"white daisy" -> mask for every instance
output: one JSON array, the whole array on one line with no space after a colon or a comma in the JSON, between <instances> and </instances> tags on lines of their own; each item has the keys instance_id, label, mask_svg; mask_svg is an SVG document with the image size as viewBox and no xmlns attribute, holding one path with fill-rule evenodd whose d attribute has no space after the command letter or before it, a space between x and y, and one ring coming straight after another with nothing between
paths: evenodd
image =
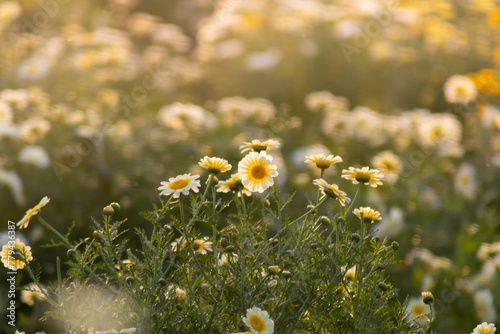
<instances>
[{"instance_id":1,"label":"white daisy","mask_svg":"<svg viewBox=\"0 0 500 334\"><path fill-rule=\"evenodd\" d=\"M175 178L171 177L168 182L163 180L160 187L157 188L160 190L160 195L168 196L172 193L174 198L178 198L182 192L183 195L188 195L190 190L194 191L196 194L199 190L198 187L200 186L199 175L193 175L192 177L190 173L176 176Z\"/></svg>"}]
</instances>

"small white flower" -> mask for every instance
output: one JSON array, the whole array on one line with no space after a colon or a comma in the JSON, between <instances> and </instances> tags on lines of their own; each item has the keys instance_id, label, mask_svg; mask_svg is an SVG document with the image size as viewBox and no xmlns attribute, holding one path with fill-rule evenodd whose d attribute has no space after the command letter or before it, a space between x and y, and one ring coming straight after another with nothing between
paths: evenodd
<instances>
[{"instance_id":1,"label":"small white flower","mask_svg":"<svg viewBox=\"0 0 500 334\"><path fill-rule=\"evenodd\" d=\"M175 178L171 177L168 182L163 180L160 187L157 188L160 190L160 195L168 196L172 193L174 198L178 198L182 192L183 195L188 195L190 190L194 191L196 194L199 190L198 187L200 186L199 175L193 175L192 177L190 173L176 176Z\"/></svg>"}]
</instances>

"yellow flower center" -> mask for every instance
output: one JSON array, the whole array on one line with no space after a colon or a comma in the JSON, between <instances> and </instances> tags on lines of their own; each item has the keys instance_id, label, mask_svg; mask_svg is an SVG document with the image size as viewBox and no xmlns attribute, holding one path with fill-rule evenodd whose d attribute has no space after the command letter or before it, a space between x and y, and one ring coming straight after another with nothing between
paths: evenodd
<instances>
[{"instance_id":1,"label":"yellow flower center","mask_svg":"<svg viewBox=\"0 0 500 334\"><path fill-rule=\"evenodd\" d=\"M425 313L425 307L422 305L416 305L415 307L414 305L413 312L417 315L421 315Z\"/></svg>"},{"instance_id":2,"label":"yellow flower center","mask_svg":"<svg viewBox=\"0 0 500 334\"><path fill-rule=\"evenodd\" d=\"M321 169L325 169L330 167L331 163L330 161L325 161L317 160L316 162L316 166Z\"/></svg>"},{"instance_id":3,"label":"yellow flower center","mask_svg":"<svg viewBox=\"0 0 500 334\"><path fill-rule=\"evenodd\" d=\"M193 243L193 247L196 251L197 250L204 248L203 243L202 241L194 241Z\"/></svg>"},{"instance_id":4,"label":"yellow flower center","mask_svg":"<svg viewBox=\"0 0 500 334\"><path fill-rule=\"evenodd\" d=\"M435 141L439 140L440 139L444 136L443 130L438 126L431 128L431 139Z\"/></svg>"},{"instance_id":5,"label":"yellow flower center","mask_svg":"<svg viewBox=\"0 0 500 334\"><path fill-rule=\"evenodd\" d=\"M491 333L490 329L486 328L487 329L484 329L478 332L478 334L491 334Z\"/></svg>"},{"instance_id":6,"label":"yellow flower center","mask_svg":"<svg viewBox=\"0 0 500 334\"><path fill-rule=\"evenodd\" d=\"M191 183L189 179L178 179L169 184L168 187L173 190L178 190L184 188Z\"/></svg>"},{"instance_id":7,"label":"yellow flower center","mask_svg":"<svg viewBox=\"0 0 500 334\"><path fill-rule=\"evenodd\" d=\"M366 183L370 181L372 179L373 175L365 172L360 172L362 173L356 173L355 176L355 180L359 182Z\"/></svg>"},{"instance_id":8,"label":"yellow flower center","mask_svg":"<svg viewBox=\"0 0 500 334\"><path fill-rule=\"evenodd\" d=\"M467 92L466 88L461 86L457 87L456 86L455 93L458 95L462 95L462 96L466 94Z\"/></svg>"},{"instance_id":9,"label":"yellow flower center","mask_svg":"<svg viewBox=\"0 0 500 334\"><path fill-rule=\"evenodd\" d=\"M31 217L31 216L36 214L37 212L36 213L37 209L37 206L35 206L35 207L27 211L26 214L27 217Z\"/></svg>"},{"instance_id":10,"label":"yellow flower center","mask_svg":"<svg viewBox=\"0 0 500 334\"><path fill-rule=\"evenodd\" d=\"M257 332L261 332L265 330L266 328L264 320L260 317L256 315L252 315L249 319L249 322L253 329L257 331Z\"/></svg>"},{"instance_id":11,"label":"yellow flower center","mask_svg":"<svg viewBox=\"0 0 500 334\"><path fill-rule=\"evenodd\" d=\"M262 180L266 178L268 174L268 170L267 167L260 163L259 163L250 168L250 173L252 178L258 180Z\"/></svg>"}]
</instances>

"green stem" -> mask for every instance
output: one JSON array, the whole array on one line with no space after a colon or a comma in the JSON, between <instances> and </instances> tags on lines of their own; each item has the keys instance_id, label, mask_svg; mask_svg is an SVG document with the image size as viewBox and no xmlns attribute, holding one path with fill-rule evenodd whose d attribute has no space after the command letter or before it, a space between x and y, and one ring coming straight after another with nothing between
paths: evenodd
<instances>
[{"instance_id":1,"label":"green stem","mask_svg":"<svg viewBox=\"0 0 500 334\"><path fill-rule=\"evenodd\" d=\"M317 195L317 199L316 204L318 204L320 198L321 190L322 189L318 188ZM324 171L326 169L321 168L320 177L320 179L323 179Z\"/></svg>"},{"instance_id":2,"label":"green stem","mask_svg":"<svg viewBox=\"0 0 500 334\"><path fill-rule=\"evenodd\" d=\"M326 196L323 196L319 203L308 211L299 217L294 220L290 223L288 223L293 225L293 224L305 217L313 212L319 207L327 200L328 196L324 195Z\"/></svg>"},{"instance_id":3,"label":"green stem","mask_svg":"<svg viewBox=\"0 0 500 334\"><path fill-rule=\"evenodd\" d=\"M363 274L364 272L363 268L364 264L364 256L363 252L364 246L365 226L363 214L361 211L360 224L361 224L360 229L361 238L360 245L360 261L358 262L358 266L356 269L356 276L355 278L357 282L356 308L357 314L359 314L360 298L361 293L362 289Z\"/></svg>"},{"instance_id":4,"label":"green stem","mask_svg":"<svg viewBox=\"0 0 500 334\"><path fill-rule=\"evenodd\" d=\"M190 225L195 219L197 215L197 211L191 219L191 220L186 227L182 229L182 236L184 237L190 255L194 260L202 275L214 290L218 291L217 287L213 283L207 275L204 269L196 256L195 252L193 249L193 245L189 237L188 233L188 229ZM184 226L185 219L183 209L183 195L180 195L180 204L181 222L181 226ZM204 195L206 195L206 190Z\"/></svg>"},{"instance_id":5,"label":"green stem","mask_svg":"<svg viewBox=\"0 0 500 334\"><path fill-rule=\"evenodd\" d=\"M351 203L346 211L343 212L343 216L342 216L345 220L345 217L346 213L350 212L350 211L353 206L358 195L360 189L363 185L360 183L357 189L354 197L351 202Z\"/></svg>"},{"instance_id":6,"label":"green stem","mask_svg":"<svg viewBox=\"0 0 500 334\"><path fill-rule=\"evenodd\" d=\"M39 215L37 215L37 218L40 223L44 226L50 230L60 238L66 247L71 248L73 248L72 247L69 241L66 237L61 234L49 224Z\"/></svg>"}]
</instances>

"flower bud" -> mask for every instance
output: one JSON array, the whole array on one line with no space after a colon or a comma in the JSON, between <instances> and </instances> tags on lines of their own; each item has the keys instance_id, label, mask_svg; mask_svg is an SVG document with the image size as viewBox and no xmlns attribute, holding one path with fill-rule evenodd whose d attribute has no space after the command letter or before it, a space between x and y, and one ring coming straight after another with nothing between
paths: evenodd
<instances>
[{"instance_id":1,"label":"flower bud","mask_svg":"<svg viewBox=\"0 0 500 334\"><path fill-rule=\"evenodd\" d=\"M129 284L133 284L135 280L134 277L130 276L129 275L126 279L126 282Z\"/></svg>"},{"instance_id":2,"label":"flower bud","mask_svg":"<svg viewBox=\"0 0 500 334\"><path fill-rule=\"evenodd\" d=\"M292 273L291 272L287 270L283 270L282 273L283 277L288 278L292 276Z\"/></svg>"},{"instance_id":3,"label":"flower bud","mask_svg":"<svg viewBox=\"0 0 500 334\"><path fill-rule=\"evenodd\" d=\"M356 242L360 242L361 238L361 236L357 233L352 233L351 236L350 235L352 241Z\"/></svg>"},{"instance_id":4,"label":"flower bud","mask_svg":"<svg viewBox=\"0 0 500 334\"><path fill-rule=\"evenodd\" d=\"M312 211L309 213L314 214L316 213L315 205L308 205L306 208L307 212Z\"/></svg>"},{"instance_id":5,"label":"flower bud","mask_svg":"<svg viewBox=\"0 0 500 334\"><path fill-rule=\"evenodd\" d=\"M114 212L114 210L112 206L111 205L107 205L109 206L104 207L103 211L103 215L108 216L112 215Z\"/></svg>"},{"instance_id":6,"label":"flower bud","mask_svg":"<svg viewBox=\"0 0 500 334\"><path fill-rule=\"evenodd\" d=\"M319 218L319 222L324 226L329 226L331 223L330 219L326 216L322 216Z\"/></svg>"},{"instance_id":7,"label":"flower bud","mask_svg":"<svg viewBox=\"0 0 500 334\"><path fill-rule=\"evenodd\" d=\"M210 180L210 184L208 185L209 187L216 186L219 182L219 180L214 174ZM219 171L218 168L217 171Z\"/></svg>"},{"instance_id":8,"label":"flower bud","mask_svg":"<svg viewBox=\"0 0 500 334\"><path fill-rule=\"evenodd\" d=\"M388 290L389 288L387 284L383 282L381 282L378 284L378 288L382 291L384 291L384 292Z\"/></svg>"},{"instance_id":9,"label":"flower bud","mask_svg":"<svg viewBox=\"0 0 500 334\"><path fill-rule=\"evenodd\" d=\"M227 245L229 246L225 247L225 251L229 253L231 253L235 251L237 249L232 245Z\"/></svg>"},{"instance_id":10,"label":"flower bud","mask_svg":"<svg viewBox=\"0 0 500 334\"><path fill-rule=\"evenodd\" d=\"M395 251L399 250L399 243L397 241L393 241L391 247L392 245L392 249Z\"/></svg>"},{"instance_id":11,"label":"flower bud","mask_svg":"<svg viewBox=\"0 0 500 334\"><path fill-rule=\"evenodd\" d=\"M119 212L121 208L119 204L116 202L114 202L110 204L114 211L115 212Z\"/></svg>"},{"instance_id":12,"label":"flower bud","mask_svg":"<svg viewBox=\"0 0 500 334\"><path fill-rule=\"evenodd\" d=\"M433 303L434 299L434 298L431 292L422 292L422 294L423 302L428 305L429 304Z\"/></svg>"}]
</instances>

